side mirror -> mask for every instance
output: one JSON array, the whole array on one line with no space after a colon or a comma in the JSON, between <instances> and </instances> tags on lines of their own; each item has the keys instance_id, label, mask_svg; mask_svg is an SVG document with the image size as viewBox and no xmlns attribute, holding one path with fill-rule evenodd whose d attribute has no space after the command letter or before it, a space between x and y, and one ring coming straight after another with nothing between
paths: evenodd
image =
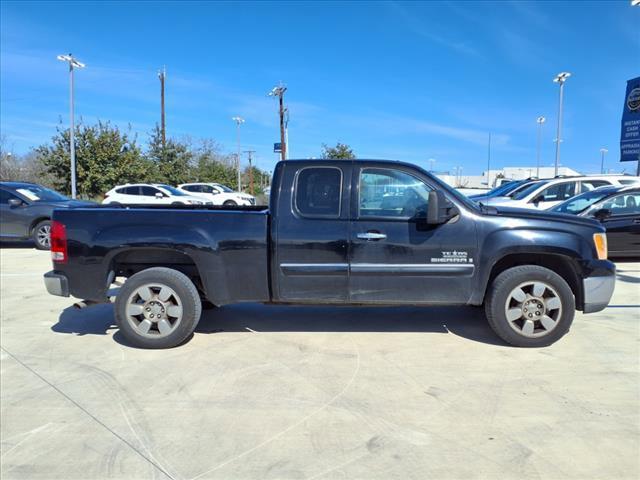
<instances>
[{"instance_id":1,"label":"side mirror","mask_svg":"<svg viewBox=\"0 0 640 480\"><path fill-rule=\"evenodd\" d=\"M9 199L8 203L11 208L13 208L21 206L23 203L20 199L14 198L10 198L12 199Z\"/></svg>"},{"instance_id":2,"label":"side mirror","mask_svg":"<svg viewBox=\"0 0 640 480\"><path fill-rule=\"evenodd\" d=\"M164 198L164 195L162 193L158 192L155 194L155 198L160 199Z\"/></svg>"},{"instance_id":3,"label":"side mirror","mask_svg":"<svg viewBox=\"0 0 640 480\"><path fill-rule=\"evenodd\" d=\"M449 201L442 191L438 190L434 190L429 192L427 216L427 223L433 225L445 223L456 214L455 206Z\"/></svg>"},{"instance_id":4,"label":"side mirror","mask_svg":"<svg viewBox=\"0 0 640 480\"><path fill-rule=\"evenodd\" d=\"M544 195L540 195L536 197L535 197L532 202L536 205L544 201Z\"/></svg>"},{"instance_id":5,"label":"side mirror","mask_svg":"<svg viewBox=\"0 0 640 480\"><path fill-rule=\"evenodd\" d=\"M610 217L612 213L610 209L603 208L598 210L593 214L594 218L601 222L605 220Z\"/></svg>"}]
</instances>

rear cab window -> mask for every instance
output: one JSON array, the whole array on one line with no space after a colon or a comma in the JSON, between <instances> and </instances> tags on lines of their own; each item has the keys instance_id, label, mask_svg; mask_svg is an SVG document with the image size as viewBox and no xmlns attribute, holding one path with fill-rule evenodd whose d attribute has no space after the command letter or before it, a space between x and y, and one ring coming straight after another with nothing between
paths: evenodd
<instances>
[{"instance_id":1,"label":"rear cab window","mask_svg":"<svg viewBox=\"0 0 640 480\"><path fill-rule=\"evenodd\" d=\"M326 167L307 167L299 170L296 176L293 207L296 213L302 217L315 218L339 218L341 211L342 183L342 169L328 166Z\"/></svg>"}]
</instances>

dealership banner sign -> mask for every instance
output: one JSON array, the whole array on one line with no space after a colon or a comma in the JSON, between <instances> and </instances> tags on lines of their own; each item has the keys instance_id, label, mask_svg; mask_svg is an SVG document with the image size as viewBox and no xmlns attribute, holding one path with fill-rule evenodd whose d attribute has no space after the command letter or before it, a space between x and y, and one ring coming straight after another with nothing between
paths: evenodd
<instances>
[{"instance_id":1,"label":"dealership banner sign","mask_svg":"<svg viewBox=\"0 0 640 480\"><path fill-rule=\"evenodd\" d=\"M622 118L620 147L621 151L621 161L640 161L640 77L628 80Z\"/></svg>"}]
</instances>

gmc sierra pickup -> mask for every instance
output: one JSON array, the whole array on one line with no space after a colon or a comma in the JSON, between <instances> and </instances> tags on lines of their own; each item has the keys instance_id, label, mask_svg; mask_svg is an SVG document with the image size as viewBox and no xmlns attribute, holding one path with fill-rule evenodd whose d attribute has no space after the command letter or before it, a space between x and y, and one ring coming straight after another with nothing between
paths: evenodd
<instances>
[{"instance_id":1,"label":"gmc sierra pickup","mask_svg":"<svg viewBox=\"0 0 640 480\"><path fill-rule=\"evenodd\" d=\"M275 169L269 207L161 206L114 207L108 206L54 211L51 233L51 252L54 270L45 274L45 285L51 294L103 302L115 277L127 277L115 299L115 319L124 336L135 346L162 348L179 345L191 335L199 321L203 300L218 306L238 302L386 305L483 305L491 328L509 344L526 347L547 346L568 332L576 309L589 313L606 308L615 284L615 267L608 259L605 229L596 221L563 214L482 206L474 203L422 169L406 163L383 161L298 160L280 162Z\"/></svg>"}]
</instances>

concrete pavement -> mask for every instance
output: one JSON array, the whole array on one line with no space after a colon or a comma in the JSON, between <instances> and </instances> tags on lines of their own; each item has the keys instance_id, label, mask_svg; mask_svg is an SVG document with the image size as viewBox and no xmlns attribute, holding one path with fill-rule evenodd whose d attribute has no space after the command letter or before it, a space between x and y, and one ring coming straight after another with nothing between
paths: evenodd
<instances>
[{"instance_id":1,"label":"concrete pavement","mask_svg":"<svg viewBox=\"0 0 640 480\"><path fill-rule=\"evenodd\" d=\"M343 308L240 305L205 311L196 335L185 346L165 351L147 351L127 347L113 325L111 305L98 305L81 311L70 308L74 300L49 296L44 288L41 274L50 269L49 254L30 249L0 249L1 479L360 479L421 479L514 478L634 479L640 477L640 263L622 263L612 305L600 314L577 315L570 333L558 343L545 349L519 349L506 346L490 331L479 308Z\"/></svg>"}]
</instances>

